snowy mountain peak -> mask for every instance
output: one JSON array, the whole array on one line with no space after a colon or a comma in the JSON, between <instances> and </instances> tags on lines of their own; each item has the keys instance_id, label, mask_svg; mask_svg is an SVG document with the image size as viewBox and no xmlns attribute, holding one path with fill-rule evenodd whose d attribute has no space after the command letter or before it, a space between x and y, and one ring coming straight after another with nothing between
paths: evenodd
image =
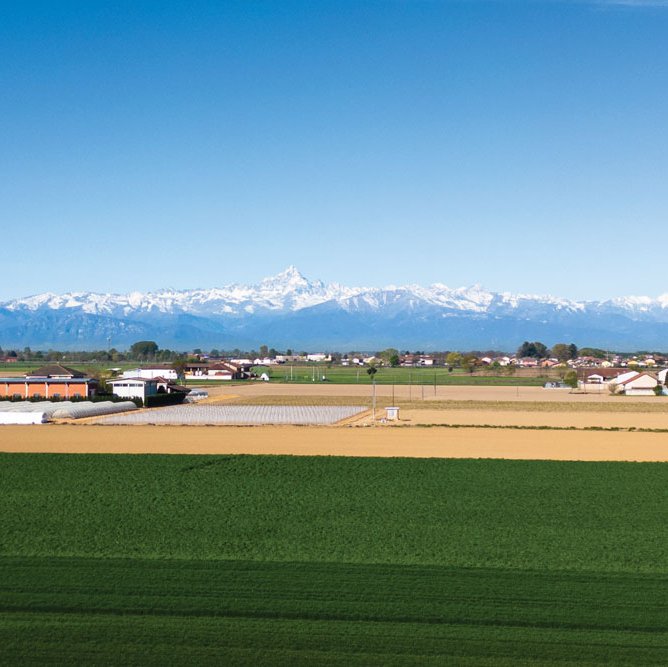
<instances>
[{"instance_id":1,"label":"snowy mountain peak","mask_svg":"<svg viewBox=\"0 0 668 667\"><path fill-rule=\"evenodd\" d=\"M271 289L280 288L291 291L307 290L313 287L322 287L323 283L319 281L311 283L295 266L291 265L283 271L273 276L265 278L260 282L259 287L266 289Z\"/></svg>"},{"instance_id":2,"label":"snowy mountain peak","mask_svg":"<svg viewBox=\"0 0 668 667\"><path fill-rule=\"evenodd\" d=\"M382 346L381 340L393 345L467 349L475 345L510 350L520 340L560 339L621 349L625 345L664 348L668 343L668 293L658 297L621 297L603 301L579 302L556 297L504 292L492 292L479 285L451 288L441 281L428 286L350 287L306 278L294 265L253 285L232 284L217 288L181 290L167 288L147 293L135 291L127 294L100 294L78 291L60 295L50 292L0 304L0 344L56 346L64 344L80 348L106 342L110 336L118 343L167 336L173 345L187 341L199 346L209 339L218 346L227 340L234 348L245 340L255 344L271 330L278 337L270 342L290 346L310 342L320 348L330 340L333 350L340 344L349 348L370 349Z\"/></svg>"}]
</instances>

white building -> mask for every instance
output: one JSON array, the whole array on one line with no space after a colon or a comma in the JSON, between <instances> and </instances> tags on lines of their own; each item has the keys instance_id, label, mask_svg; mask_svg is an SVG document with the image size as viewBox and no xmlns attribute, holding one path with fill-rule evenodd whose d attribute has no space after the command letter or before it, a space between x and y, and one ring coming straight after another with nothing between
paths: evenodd
<instances>
[{"instance_id":1,"label":"white building","mask_svg":"<svg viewBox=\"0 0 668 667\"><path fill-rule=\"evenodd\" d=\"M658 381L653 377L646 373L641 373L633 372L633 376L624 378L628 373L621 376L612 381L616 384L615 392L619 393L623 392L627 395L636 396L651 396L655 394L655 389L658 385Z\"/></svg>"},{"instance_id":2,"label":"white building","mask_svg":"<svg viewBox=\"0 0 668 667\"><path fill-rule=\"evenodd\" d=\"M306 359L308 361L314 362L318 362L331 361L331 356L324 353L314 353L312 354L307 354Z\"/></svg>"},{"instance_id":3,"label":"white building","mask_svg":"<svg viewBox=\"0 0 668 667\"><path fill-rule=\"evenodd\" d=\"M177 380L178 378L176 371L172 368L168 367L155 367L151 368L137 368L122 372L122 378L133 378L154 379L159 377L168 380Z\"/></svg>"},{"instance_id":4,"label":"white building","mask_svg":"<svg viewBox=\"0 0 668 667\"><path fill-rule=\"evenodd\" d=\"M133 377L131 378L120 378L106 382L111 386L113 394L119 397L131 399L134 398L140 398L145 402L147 397L158 394L158 380L150 378Z\"/></svg>"}]
</instances>

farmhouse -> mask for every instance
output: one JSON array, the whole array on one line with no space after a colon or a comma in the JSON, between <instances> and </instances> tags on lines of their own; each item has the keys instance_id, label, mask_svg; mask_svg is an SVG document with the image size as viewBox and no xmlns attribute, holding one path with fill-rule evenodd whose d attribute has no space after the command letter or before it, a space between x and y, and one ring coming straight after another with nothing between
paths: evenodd
<instances>
[{"instance_id":1,"label":"farmhouse","mask_svg":"<svg viewBox=\"0 0 668 667\"><path fill-rule=\"evenodd\" d=\"M227 361L223 361L212 364L204 362L190 363L185 367L186 378L196 379L219 380L236 380L247 379L250 375L250 366Z\"/></svg>"},{"instance_id":2,"label":"farmhouse","mask_svg":"<svg viewBox=\"0 0 668 667\"><path fill-rule=\"evenodd\" d=\"M609 381L620 377L623 373L622 369L602 368L591 369L589 368L581 368L577 370L579 380L587 384L604 384ZM631 377L628 373L624 374Z\"/></svg>"},{"instance_id":3,"label":"farmhouse","mask_svg":"<svg viewBox=\"0 0 668 667\"><path fill-rule=\"evenodd\" d=\"M210 364L209 362L190 362L185 365L185 373L186 377L198 377L207 375Z\"/></svg>"},{"instance_id":4,"label":"farmhouse","mask_svg":"<svg viewBox=\"0 0 668 667\"><path fill-rule=\"evenodd\" d=\"M236 367L222 362L211 365L207 370L207 377L211 379L224 380L233 380L237 371Z\"/></svg>"},{"instance_id":5,"label":"farmhouse","mask_svg":"<svg viewBox=\"0 0 668 667\"><path fill-rule=\"evenodd\" d=\"M87 377L83 372L57 364L49 364L28 373L22 378L0 378L0 396L21 399L35 398L56 399L89 398L95 394L98 385L97 380Z\"/></svg>"},{"instance_id":6,"label":"farmhouse","mask_svg":"<svg viewBox=\"0 0 668 667\"><path fill-rule=\"evenodd\" d=\"M658 381L653 377L646 373L631 372L623 375L610 382L615 384L615 393L620 393L624 392L626 395L643 396L649 396L654 395L655 389L658 385Z\"/></svg>"}]
</instances>

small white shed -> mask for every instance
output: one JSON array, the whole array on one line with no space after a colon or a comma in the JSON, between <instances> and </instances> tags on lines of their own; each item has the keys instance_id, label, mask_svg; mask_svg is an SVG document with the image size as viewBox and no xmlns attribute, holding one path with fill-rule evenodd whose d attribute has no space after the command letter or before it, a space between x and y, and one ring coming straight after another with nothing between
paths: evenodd
<instances>
[{"instance_id":1,"label":"small white shed","mask_svg":"<svg viewBox=\"0 0 668 667\"><path fill-rule=\"evenodd\" d=\"M386 415L386 419L389 421L395 421L399 420L399 407L385 407Z\"/></svg>"}]
</instances>

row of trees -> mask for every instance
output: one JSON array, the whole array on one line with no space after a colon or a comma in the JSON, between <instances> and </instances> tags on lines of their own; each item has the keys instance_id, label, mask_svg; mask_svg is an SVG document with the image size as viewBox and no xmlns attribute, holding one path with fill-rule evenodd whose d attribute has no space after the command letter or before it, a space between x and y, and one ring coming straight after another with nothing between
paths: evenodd
<instances>
[{"instance_id":1,"label":"row of trees","mask_svg":"<svg viewBox=\"0 0 668 667\"><path fill-rule=\"evenodd\" d=\"M27 347L20 351L14 350L3 351L0 347L0 357L14 358L21 362L36 362L40 363L53 362L94 362L109 363L128 361L152 361L168 363L178 359L187 357L186 353L167 349L160 349L154 341L141 341L132 345L128 352L122 352L115 349L86 351L59 351L55 350L43 351L39 350L35 351Z\"/></svg>"},{"instance_id":2,"label":"row of trees","mask_svg":"<svg viewBox=\"0 0 668 667\"><path fill-rule=\"evenodd\" d=\"M564 343L556 343L551 349L541 342L537 341L532 342L526 341L517 349L517 357L524 358L526 357L540 359L555 358L562 362L577 358L579 353L577 346L573 343L568 344Z\"/></svg>"},{"instance_id":3,"label":"row of trees","mask_svg":"<svg viewBox=\"0 0 668 667\"><path fill-rule=\"evenodd\" d=\"M168 363L205 353L201 348L194 349L190 355L186 352L160 348L155 341L138 341L130 346L126 353L116 349L87 351L33 351L29 346L21 350L0 350L0 357L14 357L17 361L36 362L99 362L148 361ZM530 357L538 359L555 358L561 362L565 362L578 356L607 357L607 351L597 348L585 347L580 349L573 343L558 343L549 348L540 341L524 341L517 351L517 357ZM491 350L485 351L433 351L429 353L438 365L445 365L451 367L466 367L472 364L475 358L503 356L504 352ZM293 349L281 351L267 345L261 345L258 350L245 350L237 348L231 350L211 349L207 354L213 357L222 357L275 358L278 354L293 355ZM388 348L373 355L382 360L385 365L394 366L399 365L402 354L422 355L425 351L401 352L395 348ZM359 350L343 353L331 352L332 361L337 362L346 357L364 356ZM306 351L300 351L299 355L305 355Z\"/></svg>"}]
</instances>

